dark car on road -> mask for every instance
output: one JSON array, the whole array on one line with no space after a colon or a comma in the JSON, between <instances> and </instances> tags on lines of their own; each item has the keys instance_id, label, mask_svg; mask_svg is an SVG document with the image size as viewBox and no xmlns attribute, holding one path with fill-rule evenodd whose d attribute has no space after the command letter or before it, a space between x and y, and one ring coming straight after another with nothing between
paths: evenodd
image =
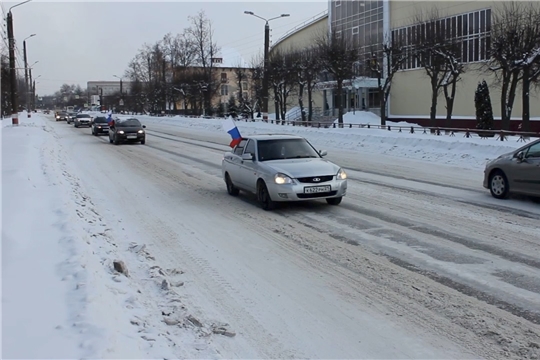
<instances>
[{"instance_id":1,"label":"dark car on road","mask_svg":"<svg viewBox=\"0 0 540 360\"><path fill-rule=\"evenodd\" d=\"M55 117L56 119L56 121L68 121L69 117L68 113L63 111L59 111L61 112L57 112Z\"/></svg>"},{"instance_id":2,"label":"dark car on road","mask_svg":"<svg viewBox=\"0 0 540 360\"><path fill-rule=\"evenodd\" d=\"M96 136L103 134L108 134L109 130L109 125L106 117L102 116L97 116L99 117L94 118L92 125L92 133L95 137Z\"/></svg>"},{"instance_id":3,"label":"dark car on road","mask_svg":"<svg viewBox=\"0 0 540 360\"><path fill-rule=\"evenodd\" d=\"M131 118L127 119L115 119L113 126L109 126L109 142L117 145L121 143L128 142L140 142L141 144L145 144L145 136L146 138L145 130L146 126L141 124L139 120L135 118Z\"/></svg>"},{"instance_id":4,"label":"dark car on road","mask_svg":"<svg viewBox=\"0 0 540 360\"><path fill-rule=\"evenodd\" d=\"M76 112L68 112L67 124L72 124L70 123L74 122L75 118L76 118L77 114Z\"/></svg>"}]
</instances>

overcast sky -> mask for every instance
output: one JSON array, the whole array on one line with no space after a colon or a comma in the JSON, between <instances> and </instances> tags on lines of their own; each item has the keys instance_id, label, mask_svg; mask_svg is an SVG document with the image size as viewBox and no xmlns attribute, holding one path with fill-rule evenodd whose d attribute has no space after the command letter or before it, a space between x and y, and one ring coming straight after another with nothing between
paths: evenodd
<instances>
[{"instance_id":1,"label":"overcast sky","mask_svg":"<svg viewBox=\"0 0 540 360\"><path fill-rule=\"evenodd\" d=\"M48 95L58 90L63 83L79 84L86 89L86 82L92 80L117 80L113 75L122 76L129 62L144 43L152 43L160 39L168 32L175 34L188 27L188 16L197 14L199 10L203 9L215 28L215 40L224 51L224 55L238 53L248 62L257 54L262 54L264 35L264 20L243 14L244 10L249 10L262 17L269 18L288 12L291 16L271 21L271 41L276 41L287 31L327 9L328 0L264 1L259 0L231 2L221 0L212 2L194 1L145 2L107 1L78 1L58 2L35 0L12 9L16 43L21 55L19 60L22 65L23 40L35 32L35 37L26 40L29 66L38 60L32 71L33 78L42 75L36 81L36 94ZM2 9L5 15L10 7L20 2L2 2Z\"/></svg>"}]
</instances>

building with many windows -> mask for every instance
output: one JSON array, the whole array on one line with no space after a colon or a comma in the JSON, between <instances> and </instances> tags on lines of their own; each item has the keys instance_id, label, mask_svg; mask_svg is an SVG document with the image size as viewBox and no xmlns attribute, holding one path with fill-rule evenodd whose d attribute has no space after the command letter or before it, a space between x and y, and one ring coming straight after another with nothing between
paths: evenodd
<instances>
[{"instance_id":1,"label":"building with many windows","mask_svg":"<svg viewBox=\"0 0 540 360\"><path fill-rule=\"evenodd\" d=\"M335 32L335 37L343 37L354 44L360 55L380 54L383 42L391 39L404 45L407 59L394 77L386 112L390 120L415 122L423 125L428 123L431 104L431 89L430 80L417 57L412 56L413 46L430 34L441 34L457 46L458 58L464 66L464 71L458 84L454 102L452 127L475 127L475 107L474 98L478 83L484 80L488 83L495 119L501 119L501 93L494 73L486 69L491 43L491 34L494 12L504 6L504 1L455 1L329 0L327 12L309 23L298 27L287 33L272 46L271 52L277 50L285 52L314 45L320 31ZM376 79L363 75L360 80L346 84L346 109L366 109L378 114L380 102L375 88ZM531 128L540 131L540 91L533 85L530 92L530 102ZM332 83L320 87L320 96L313 97L317 107L334 108L336 103ZM512 113L513 129L517 128L522 114L521 91L517 90ZM441 91L438 98L437 119L446 118L445 98Z\"/></svg>"}]
</instances>

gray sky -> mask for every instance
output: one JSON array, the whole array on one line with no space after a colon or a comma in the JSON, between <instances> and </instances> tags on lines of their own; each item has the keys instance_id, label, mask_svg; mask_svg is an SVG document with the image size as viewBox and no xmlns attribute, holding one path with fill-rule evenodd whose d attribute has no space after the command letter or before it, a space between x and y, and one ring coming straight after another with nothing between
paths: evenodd
<instances>
[{"instance_id":1,"label":"gray sky","mask_svg":"<svg viewBox=\"0 0 540 360\"><path fill-rule=\"evenodd\" d=\"M211 2L194 1L144 2L109 1L78 1L56 2L34 0L12 10L16 42L21 55L19 59L22 65L23 39L34 33L38 35L27 40L27 52L29 65L37 61L32 71L33 78L41 75L35 88L38 95L53 94L63 83L79 84L86 89L86 82L92 80L117 80L113 75L122 76L129 62L145 42L152 43L160 39L168 32L175 34L188 27L188 17L203 9L215 28L215 40L224 51L224 63L228 54L239 53L248 63L254 55L262 54L264 35L264 20L243 14L244 10L249 10L262 17L267 18L278 16L282 13L288 13L292 16L271 21L271 41L276 41L287 31L327 9L328 0L288 1L259 1L228 2L223 0ZM2 2L2 9L5 15L10 7L20 2Z\"/></svg>"}]
</instances>

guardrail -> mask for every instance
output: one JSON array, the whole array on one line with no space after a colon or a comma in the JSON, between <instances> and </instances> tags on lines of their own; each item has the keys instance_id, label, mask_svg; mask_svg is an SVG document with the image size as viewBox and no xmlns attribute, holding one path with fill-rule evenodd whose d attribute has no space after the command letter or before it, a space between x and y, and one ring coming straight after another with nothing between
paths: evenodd
<instances>
[{"instance_id":1,"label":"guardrail","mask_svg":"<svg viewBox=\"0 0 540 360\"><path fill-rule=\"evenodd\" d=\"M528 141L532 138L540 138L540 132L529 132L501 130L489 130L462 128L430 127L390 125L356 124L349 123L337 124L333 122L329 123L302 121L274 120L268 120L269 123L279 125L286 125L310 127L321 128L360 128L375 129L391 131L413 133L432 134L438 136L447 135L453 137L457 134L463 134L463 137L470 138L476 135L481 138L496 138L501 141L505 141L511 136L519 136L518 141ZM254 121L250 119L243 119L247 122Z\"/></svg>"}]
</instances>

